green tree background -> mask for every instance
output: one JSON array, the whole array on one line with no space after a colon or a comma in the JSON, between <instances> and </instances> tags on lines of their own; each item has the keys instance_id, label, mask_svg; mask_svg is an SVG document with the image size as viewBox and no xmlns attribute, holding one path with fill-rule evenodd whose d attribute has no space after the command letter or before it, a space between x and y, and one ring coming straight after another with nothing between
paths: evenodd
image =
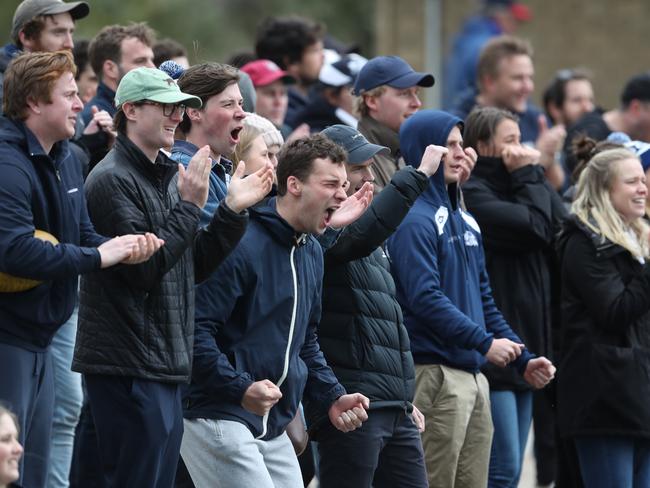
<instances>
[{"instance_id":1,"label":"green tree background","mask_svg":"<svg viewBox=\"0 0 650 488\"><path fill-rule=\"evenodd\" d=\"M182 43L187 48L191 62L208 61L225 61L232 53L253 49L256 25L267 16L296 14L310 17L326 24L327 32L346 43L359 45L364 55L371 56L373 52L372 34L374 18L372 11L374 4L373 0L357 0L353 2L346 0L202 0L90 0L91 14L77 23L75 37L91 39L104 25L144 21L157 31L160 38L170 37ZM2 0L3 7L0 11L0 21L5 28L4 40L9 40L13 14L20 0Z\"/></svg>"}]
</instances>

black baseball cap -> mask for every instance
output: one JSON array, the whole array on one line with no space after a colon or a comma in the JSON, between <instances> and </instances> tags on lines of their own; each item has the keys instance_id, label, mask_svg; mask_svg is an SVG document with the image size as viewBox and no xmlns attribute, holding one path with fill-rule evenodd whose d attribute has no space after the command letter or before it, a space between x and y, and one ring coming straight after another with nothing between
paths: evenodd
<instances>
[{"instance_id":1,"label":"black baseball cap","mask_svg":"<svg viewBox=\"0 0 650 488\"><path fill-rule=\"evenodd\" d=\"M348 164L360 164L370 159L377 154L381 152L390 152L390 150L386 147L370 143L362 134L355 129L346 125L338 124L326 128L320 133L344 148L348 154Z\"/></svg>"}]
</instances>

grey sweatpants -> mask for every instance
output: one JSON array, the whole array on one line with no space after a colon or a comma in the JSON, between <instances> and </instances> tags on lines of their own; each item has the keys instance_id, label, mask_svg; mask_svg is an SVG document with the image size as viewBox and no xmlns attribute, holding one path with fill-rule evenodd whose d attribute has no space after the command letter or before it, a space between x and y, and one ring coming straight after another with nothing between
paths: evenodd
<instances>
[{"instance_id":1,"label":"grey sweatpants","mask_svg":"<svg viewBox=\"0 0 650 488\"><path fill-rule=\"evenodd\" d=\"M184 419L184 433L181 446L181 455L196 488L238 488L242 487L265 488L304 488L300 469L294 449L286 433L267 441L255 439L249 429L243 424L235 421L203 419Z\"/></svg>"}]
</instances>

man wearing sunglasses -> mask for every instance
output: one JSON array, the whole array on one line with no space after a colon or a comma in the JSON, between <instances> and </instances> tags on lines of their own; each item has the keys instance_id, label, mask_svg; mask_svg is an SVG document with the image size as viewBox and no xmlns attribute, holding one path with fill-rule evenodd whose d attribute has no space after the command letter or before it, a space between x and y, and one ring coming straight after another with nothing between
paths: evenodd
<instances>
[{"instance_id":1,"label":"man wearing sunglasses","mask_svg":"<svg viewBox=\"0 0 650 488\"><path fill-rule=\"evenodd\" d=\"M97 229L110 229L113 235L136 234L154 229L165 242L164 253L159 252L155 261L106 274L93 274L82 280L79 325L73 368L84 375L96 429L103 473L107 486L173 487L182 433L181 385L189 381L192 358L194 326L194 284L205 280L237 244L245 230L248 219L246 208L262 199L272 187L272 165L242 179L243 165L235 172L227 195L207 227L199 229L200 210L206 203L210 168L209 147L201 147L186 168L170 160L159 148L173 145L175 131L187 107L200 108L201 100L182 91L168 75L157 69L142 67L131 71L122 78L115 95L117 110L114 121L118 136L113 149L89 174L86 187L89 213Z\"/></svg>"}]
</instances>

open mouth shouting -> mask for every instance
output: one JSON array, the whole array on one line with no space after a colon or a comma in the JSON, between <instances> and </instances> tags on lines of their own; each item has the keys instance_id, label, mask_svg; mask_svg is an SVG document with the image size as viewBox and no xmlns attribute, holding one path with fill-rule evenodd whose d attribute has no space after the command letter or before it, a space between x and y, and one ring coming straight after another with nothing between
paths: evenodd
<instances>
[{"instance_id":1,"label":"open mouth shouting","mask_svg":"<svg viewBox=\"0 0 650 488\"><path fill-rule=\"evenodd\" d=\"M322 227L325 228L329 226L333 215L334 213L340 206L336 205L336 206L329 207L325 210Z\"/></svg>"},{"instance_id":2,"label":"open mouth shouting","mask_svg":"<svg viewBox=\"0 0 650 488\"><path fill-rule=\"evenodd\" d=\"M240 134L243 129L243 126L239 125L241 126L238 126L230 132L231 143L234 145L238 144Z\"/></svg>"}]
</instances>

